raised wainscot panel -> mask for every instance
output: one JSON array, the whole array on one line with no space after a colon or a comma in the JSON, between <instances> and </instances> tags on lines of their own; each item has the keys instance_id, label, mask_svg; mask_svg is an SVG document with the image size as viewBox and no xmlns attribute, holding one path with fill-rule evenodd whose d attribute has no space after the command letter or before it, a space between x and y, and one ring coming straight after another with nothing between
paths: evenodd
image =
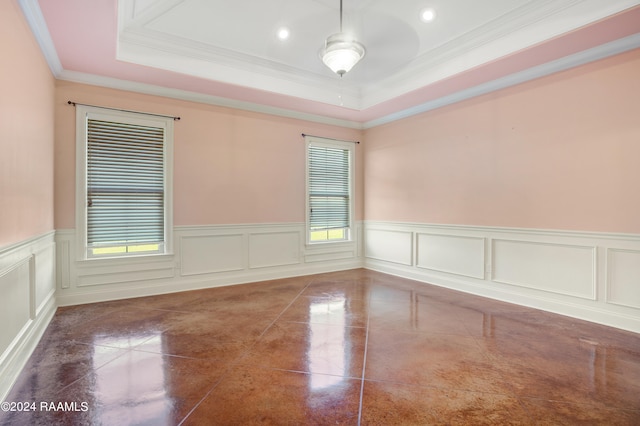
<instances>
[{"instance_id":1,"label":"raised wainscot panel","mask_svg":"<svg viewBox=\"0 0 640 426\"><path fill-rule=\"evenodd\" d=\"M10 347L13 340L21 335L24 327L28 325L31 319L31 303L30 294L32 290L31 285L31 272L33 268L33 260L31 256L16 263L3 271L0 271L0 318L0 361L3 353Z\"/></svg>"},{"instance_id":2,"label":"raised wainscot panel","mask_svg":"<svg viewBox=\"0 0 640 426\"><path fill-rule=\"evenodd\" d=\"M292 232L289 231L285 232L261 233L253 233L249 235L249 268L255 268L271 267L300 264L300 233L296 231Z\"/></svg>"},{"instance_id":3,"label":"raised wainscot panel","mask_svg":"<svg viewBox=\"0 0 640 426\"><path fill-rule=\"evenodd\" d=\"M378 260L410 266L413 264L413 233L406 231L367 229L365 236L365 257Z\"/></svg>"},{"instance_id":4,"label":"raised wainscot panel","mask_svg":"<svg viewBox=\"0 0 640 426\"><path fill-rule=\"evenodd\" d=\"M185 236L180 239L181 243L181 275L185 276L203 274L235 271L244 269L244 242L242 234L227 235L191 236Z\"/></svg>"},{"instance_id":5,"label":"raised wainscot panel","mask_svg":"<svg viewBox=\"0 0 640 426\"><path fill-rule=\"evenodd\" d=\"M147 258L145 257L136 257L117 259L107 259L93 260L77 263L77 287L82 287L114 284L141 281L166 280L174 277L174 266L170 256L161 255Z\"/></svg>"},{"instance_id":6,"label":"raised wainscot panel","mask_svg":"<svg viewBox=\"0 0 640 426\"><path fill-rule=\"evenodd\" d=\"M61 240L56 242L56 273L59 287L63 289L68 289L71 285L71 263L70 265L71 257L71 244L69 240Z\"/></svg>"},{"instance_id":7,"label":"raised wainscot panel","mask_svg":"<svg viewBox=\"0 0 640 426\"><path fill-rule=\"evenodd\" d=\"M485 269L485 238L434 234L419 233L417 236L417 267L437 271L455 274L480 279L484 279Z\"/></svg>"},{"instance_id":8,"label":"raised wainscot panel","mask_svg":"<svg viewBox=\"0 0 640 426\"><path fill-rule=\"evenodd\" d=\"M351 259L355 258L357 255L355 250L335 250L333 251L321 252L317 252L311 253L307 252L304 257L305 263L321 262L325 262L334 260L338 260Z\"/></svg>"},{"instance_id":9,"label":"raised wainscot panel","mask_svg":"<svg viewBox=\"0 0 640 426\"><path fill-rule=\"evenodd\" d=\"M55 279L54 275L55 269L55 243L52 243L39 250L35 254L35 307L37 311L36 314L39 314L39 312L55 290Z\"/></svg>"},{"instance_id":10,"label":"raised wainscot panel","mask_svg":"<svg viewBox=\"0 0 640 426\"><path fill-rule=\"evenodd\" d=\"M596 296L596 248L591 246L566 245L562 244L511 240L503 240L495 239L492 246L493 266L492 280L496 282L588 299L595 300Z\"/></svg>"},{"instance_id":11,"label":"raised wainscot panel","mask_svg":"<svg viewBox=\"0 0 640 426\"><path fill-rule=\"evenodd\" d=\"M107 273L88 275L79 275L77 287L81 287L116 284L121 283L141 281L148 281L164 279L169 279L174 276L174 272L173 268L167 268L159 269L140 270L136 271L112 273Z\"/></svg>"},{"instance_id":12,"label":"raised wainscot panel","mask_svg":"<svg viewBox=\"0 0 640 426\"><path fill-rule=\"evenodd\" d=\"M607 259L608 281L607 286L608 292L608 302L629 307L640 309L640 251L635 250L617 249L609 249Z\"/></svg>"}]
</instances>

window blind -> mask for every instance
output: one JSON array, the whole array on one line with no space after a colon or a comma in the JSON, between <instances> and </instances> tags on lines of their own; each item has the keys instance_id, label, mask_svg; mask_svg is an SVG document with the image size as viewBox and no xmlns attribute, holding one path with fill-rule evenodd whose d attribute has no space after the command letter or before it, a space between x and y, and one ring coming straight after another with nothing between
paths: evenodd
<instances>
[{"instance_id":1,"label":"window blind","mask_svg":"<svg viewBox=\"0 0 640 426\"><path fill-rule=\"evenodd\" d=\"M345 149L310 145L309 150L309 184L309 225L311 230L326 230L344 228L348 228L350 224L350 184L349 180L350 154L349 150Z\"/></svg>"},{"instance_id":2,"label":"window blind","mask_svg":"<svg viewBox=\"0 0 640 426\"><path fill-rule=\"evenodd\" d=\"M88 119L87 128L87 243L90 247L110 245L138 243L163 243L164 236L164 129L125 123Z\"/></svg>"}]
</instances>

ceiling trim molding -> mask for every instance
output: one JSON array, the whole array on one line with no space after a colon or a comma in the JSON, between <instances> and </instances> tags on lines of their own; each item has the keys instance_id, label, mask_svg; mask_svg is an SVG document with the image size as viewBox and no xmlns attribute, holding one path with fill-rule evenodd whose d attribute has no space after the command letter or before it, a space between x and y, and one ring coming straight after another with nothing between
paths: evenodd
<instances>
[{"instance_id":1,"label":"ceiling trim molding","mask_svg":"<svg viewBox=\"0 0 640 426\"><path fill-rule=\"evenodd\" d=\"M139 93L148 95L159 96L180 100L242 110L252 112L272 115L354 129L362 129L362 123L282 108L210 95L178 89L168 88L160 86L107 77L72 71L63 70L57 78L65 81Z\"/></svg>"},{"instance_id":2,"label":"ceiling trim molding","mask_svg":"<svg viewBox=\"0 0 640 426\"><path fill-rule=\"evenodd\" d=\"M416 115L492 92L503 89L572 68L632 50L640 47L640 33L626 37L531 68L485 83L403 110L363 123L363 128L368 129Z\"/></svg>"},{"instance_id":3,"label":"ceiling trim molding","mask_svg":"<svg viewBox=\"0 0 640 426\"><path fill-rule=\"evenodd\" d=\"M437 82L457 74L496 60L533 46L564 35L589 24L594 17L585 15L583 8L597 0L568 0L564 3L553 0L536 0L495 19L488 25L474 29L458 37L454 40L433 48L419 56L401 71L380 81L375 90L363 89L361 104L364 109ZM609 7L598 12L597 19L605 19L637 5L637 0L610 0ZM560 14L567 14L572 11L574 15L566 22L560 18L556 23L545 21L550 17Z\"/></svg>"},{"instance_id":4,"label":"ceiling trim molding","mask_svg":"<svg viewBox=\"0 0 640 426\"><path fill-rule=\"evenodd\" d=\"M528 0L492 19L420 54L397 71L379 81L342 86L341 81L324 74L296 67L250 53L243 53L152 28L148 24L184 0L164 0L161 4L137 18L131 18L125 13L119 13L117 58L127 62L264 91L270 91L332 105L338 104L326 87L342 92L341 104L355 110L364 110L418 89L562 35L600 19L608 17L638 2L634 0L609 0L604 5L601 0Z\"/></svg>"},{"instance_id":5,"label":"ceiling trim molding","mask_svg":"<svg viewBox=\"0 0 640 426\"><path fill-rule=\"evenodd\" d=\"M236 100L177 89L174 89L153 85L65 70L62 65L45 20L37 0L18 0L26 20L54 77L61 80L151 95L168 97L169 98L243 110L253 112L267 114L354 129L362 129L362 122L341 119L255 103Z\"/></svg>"},{"instance_id":6,"label":"ceiling trim molding","mask_svg":"<svg viewBox=\"0 0 640 426\"><path fill-rule=\"evenodd\" d=\"M353 109L360 109L360 89L353 87L345 87L335 75L321 75L269 60L192 41L150 30L127 29L120 32L118 39L117 59L130 63L183 74L269 92L269 87L278 87L281 94L308 99L313 101L336 105L339 101L332 93L340 93L343 105ZM251 63L251 71L246 70L246 63ZM211 68L210 63L215 63L217 67Z\"/></svg>"},{"instance_id":7,"label":"ceiling trim molding","mask_svg":"<svg viewBox=\"0 0 640 426\"><path fill-rule=\"evenodd\" d=\"M18 0L26 20L37 42L54 77L58 77L63 70L61 62L59 58L45 20L37 0Z\"/></svg>"}]
</instances>

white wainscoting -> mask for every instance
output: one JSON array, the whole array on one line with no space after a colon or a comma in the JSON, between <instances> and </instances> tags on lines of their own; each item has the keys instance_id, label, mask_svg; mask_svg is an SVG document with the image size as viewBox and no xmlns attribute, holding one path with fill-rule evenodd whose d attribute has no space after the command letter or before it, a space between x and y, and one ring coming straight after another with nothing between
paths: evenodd
<instances>
[{"instance_id":1,"label":"white wainscoting","mask_svg":"<svg viewBox=\"0 0 640 426\"><path fill-rule=\"evenodd\" d=\"M452 235L445 235L422 233L417 233L417 252L416 265L420 268L430 269L434 271L445 272L469 277L473 278L484 279L485 271L485 245L486 239L482 237L472 237Z\"/></svg>"},{"instance_id":2,"label":"white wainscoting","mask_svg":"<svg viewBox=\"0 0 640 426\"><path fill-rule=\"evenodd\" d=\"M62 306L151 295L303 275L362 267L361 232L361 223L356 224L353 242L305 246L305 225L301 223L281 224L215 225L199 226L179 226L174 228L174 253L170 255L151 256L111 259L77 260L75 230L60 230L56 232L58 284L57 297L58 305Z\"/></svg>"},{"instance_id":3,"label":"white wainscoting","mask_svg":"<svg viewBox=\"0 0 640 426\"><path fill-rule=\"evenodd\" d=\"M181 268L180 274L184 276L239 271L246 268L246 260L243 254L247 251L243 234L240 233L236 234L217 234L210 235L206 234L193 236L182 236L180 240Z\"/></svg>"},{"instance_id":4,"label":"white wainscoting","mask_svg":"<svg viewBox=\"0 0 640 426\"><path fill-rule=\"evenodd\" d=\"M303 234L293 231L267 232L253 232L249 234L249 267L253 269L260 268L301 264L300 250Z\"/></svg>"},{"instance_id":5,"label":"white wainscoting","mask_svg":"<svg viewBox=\"0 0 640 426\"><path fill-rule=\"evenodd\" d=\"M607 290L607 302L633 308L640 310L640 250L628 250L616 248L608 248L607 267L608 272L607 279L608 285Z\"/></svg>"},{"instance_id":6,"label":"white wainscoting","mask_svg":"<svg viewBox=\"0 0 640 426\"><path fill-rule=\"evenodd\" d=\"M474 294L545 310L640 333L640 235L484 227L365 221L364 226L364 265L368 268Z\"/></svg>"},{"instance_id":7,"label":"white wainscoting","mask_svg":"<svg viewBox=\"0 0 640 426\"><path fill-rule=\"evenodd\" d=\"M366 231L365 239L368 243L366 247L366 256L371 259L376 259L397 264L411 266L413 265L413 233L409 231L398 230L380 229L373 227Z\"/></svg>"},{"instance_id":8,"label":"white wainscoting","mask_svg":"<svg viewBox=\"0 0 640 426\"><path fill-rule=\"evenodd\" d=\"M12 385L33 351L55 312L56 307L55 292L55 255L54 232L46 234L0 249L0 341L0 401L4 400Z\"/></svg>"},{"instance_id":9,"label":"white wainscoting","mask_svg":"<svg viewBox=\"0 0 640 426\"><path fill-rule=\"evenodd\" d=\"M492 252L493 256L492 277L493 282L513 285L594 300L596 299L596 246L583 246L514 240L493 239Z\"/></svg>"}]
</instances>

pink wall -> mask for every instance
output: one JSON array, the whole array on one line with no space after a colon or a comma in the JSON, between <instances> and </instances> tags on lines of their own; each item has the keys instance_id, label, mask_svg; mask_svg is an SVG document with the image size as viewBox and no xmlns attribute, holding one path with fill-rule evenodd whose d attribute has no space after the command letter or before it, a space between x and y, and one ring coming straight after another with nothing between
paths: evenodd
<instances>
[{"instance_id":1,"label":"pink wall","mask_svg":"<svg viewBox=\"0 0 640 426\"><path fill-rule=\"evenodd\" d=\"M361 140L362 131L255 113L67 82L57 81L56 86L56 229L75 228L75 109L67 104L67 100L103 106L180 116L181 120L175 122L174 151L174 225L187 225L305 222L305 169L304 144L301 133L351 140ZM363 183L362 154L358 148L357 160L356 220L363 218Z\"/></svg>"},{"instance_id":2,"label":"pink wall","mask_svg":"<svg viewBox=\"0 0 640 426\"><path fill-rule=\"evenodd\" d=\"M4 247L53 230L53 187L54 79L16 1L0 1L0 79L2 86L0 97L0 247Z\"/></svg>"},{"instance_id":3,"label":"pink wall","mask_svg":"<svg viewBox=\"0 0 640 426\"><path fill-rule=\"evenodd\" d=\"M613 232L640 233L640 49L627 53L386 125L365 131L365 219L372 220Z\"/></svg>"}]
</instances>

